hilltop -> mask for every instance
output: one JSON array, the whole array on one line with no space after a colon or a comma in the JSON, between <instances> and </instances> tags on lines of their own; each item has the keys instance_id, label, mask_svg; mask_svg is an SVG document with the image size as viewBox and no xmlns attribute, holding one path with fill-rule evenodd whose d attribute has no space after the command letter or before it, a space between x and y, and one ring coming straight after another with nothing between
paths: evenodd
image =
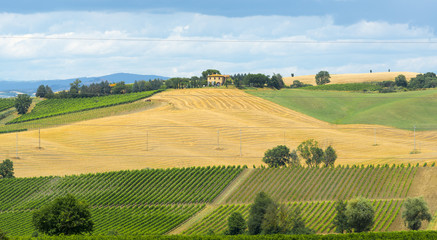
<instances>
[{"instance_id":1,"label":"hilltop","mask_svg":"<svg viewBox=\"0 0 437 240\"><path fill-rule=\"evenodd\" d=\"M346 74L330 74L331 78L330 81L332 82L329 84L350 83L373 82L390 81L394 81L395 77L401 74L405 75L408 81L415 76L420 73L410 72L375 72L373 73L368 73ZM310 84L315 85L315 75L301 75L303 76L287 77L283 78L285 85L291 85L294 80L298 80L306 84Z\"/></svg>"}]
</instances>

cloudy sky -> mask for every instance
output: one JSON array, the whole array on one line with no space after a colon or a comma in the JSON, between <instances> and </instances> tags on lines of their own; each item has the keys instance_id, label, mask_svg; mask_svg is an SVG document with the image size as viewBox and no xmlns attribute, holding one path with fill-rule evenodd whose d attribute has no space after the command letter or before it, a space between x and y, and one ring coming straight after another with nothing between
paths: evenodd
<instances>
[{"instance_id":1,"label":"cloudy sky","mask_svg":"<svg viewBox=\"0 0 437 240\"><path fill-rule=\"evenodd\" d=\"M435 11L437 4L435 0L381 0L377 1L343 0L223 0L219 1L169 0L152 1L142 0L15 0L2 2L0 6L0 80L25 80L58 79L88 76L98 76L120 72L143 74L154 74L171 77L200 75L201 71L210 68L219 69L223 73L280 73L284 76L313 74L321 70L327 70L331 73L358 73L372 71L413 71L418 72L437 71L437 15Z\"/></svg>"}]
</instances>

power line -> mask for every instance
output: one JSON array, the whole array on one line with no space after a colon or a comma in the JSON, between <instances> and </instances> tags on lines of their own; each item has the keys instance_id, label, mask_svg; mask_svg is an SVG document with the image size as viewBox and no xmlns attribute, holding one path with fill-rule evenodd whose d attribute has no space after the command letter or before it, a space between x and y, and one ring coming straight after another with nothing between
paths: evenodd
<instances>
[{"instance_id":1,"label":"power line","mask_svg":"<svg viewBox=\"0 0 437 240\"><path fill-rule=\"evenodd\" d=\"M437 41L413 41L411 40L401 41L387 40L389 41L377 40L372 41L370 40L348 40L326 41L295 40L258 40L236 39L173 39L151 38L103 38L81 37L48 37L26 36L0 36L0 38L5 39L13 39L36 40L68 40L91 41L114 41L137 42L193 42L216 43L276 43L299 44L436 44Z\"/></svg>"}]
</instances>

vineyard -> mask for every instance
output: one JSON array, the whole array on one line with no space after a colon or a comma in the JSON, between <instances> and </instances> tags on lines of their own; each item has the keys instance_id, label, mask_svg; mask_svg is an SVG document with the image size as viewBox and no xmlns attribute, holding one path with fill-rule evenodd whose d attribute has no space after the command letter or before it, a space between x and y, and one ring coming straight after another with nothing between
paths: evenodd
<instances>
[{"instance_id":1,"label":"vineyard","mask_svg":"<svg viewBox=\"0 0 437 240\"><path fill-rule=\"evenodd\" d=\"M92 214L95 225L95 233L105 234L112 230L122 234L164 234L182 223L199 211L208 203L214 200L244 168L238 167L192 167L194 168L122 171L94 174L86 174L77 176L0 179L0 229L7 231L12 235L31 235L34 230L31 225L31 215L33 210L38 208L58 196L71 193L80 199L88 202L92 207Z\"/></svg>"},{"instance_id":2,"label":"vineyard","mask_svg":"<svg viewBox=\"0 0 437 240\"><path fill-rule=\"evenodd\" d=\"M7 98L0 98L0 112L1 112L8 109L13 107L15 103L14 100L15 99Z\"/></svg>"},{"instance_id":3,"label":"vineyard","mask_svg":"<svg viewBox=\"0 0 437 240\"><path fill-rule=\"evenodd\" d=\"M103 96L86 98L71 98L53 99L49 99L39 102L31 112L27 114L21 116L7 123L10 124L24 122L45 118L88 110L117 105L121 104L130 103L148 97L160 91L158 90L153 90L155 91L150 91L134 93L114 95Z\"/></svg>"},{"instance_id":4,"label":"vineyard","mask_svg":"<svg viewBox=\"0 0 437 240\"><path fill-rule=\"evenodd\" d=\"M290 211L296 207L299 207L302 211L302 216L306 224L306 226L314 230L318 233L333 233L334 230L332 222L335 215L335 201L317 201L315 202L295 202L286 204L288 210ZM227 218L234 212L240 212L247 221L249 212L250 204L238 204L236 205L222 205L209 215L186 231L183 233L189 235L202 235L211 230L219 234L223 234L227 227ZM375 209L375 223L372 231L387 231L400 211L403 200L373 200L373 205Z\"/></svg>"},{"instance_id":5,"label":"vineyard","mask_svg":"<svg viewBox=\"0 0 437 240\"><path fill-rule=\"evenodd\" d=\"M226 201L226 203L250 203L258 192L264 191L278 201L283 202L306 201L321 201L343 199L350 199L357 196L361 196L372 199L382 199L405 198L412 183L417 167L405 166L391 166L386 165L374 167L372 166L366 167L355 166L351 167L321 168L281 168L255 169L253 173Z\"/></svg>"},{"instance_id":6,"label":"vineyard","mask_svg":"<svg viewBox=\"0 0 437 240\"><path fill-rule=\"evenodd\" d=\"M310 86L302 88L302 89L313 90L318 90L337 91L378 91L382 89L382 87L381 86L376 84L377 83L344 83L342 84L332 84L324 85Z\"/></svg>"},{"instance_id":7,"label":"vineyard","mask_svg":"<svg viewBox=\"0 0 437 240\"><path fill-rule=\"evenodd\" d=\"M290 213L296 206L301 209L303 218L307 226L319 233L334 233L332 221L335 216L335 200L342 199L348 200L360 195L371 200L375 210L374 224L372 231L379 232L390 231L394 222L398 224L403 202L409 195L415 176L429 169L428 174L435 172L433 167L425 167L397 165L370 166L366 167L353 165L330 168L262 168L248 169L244 167L203 167L133 170L59 177L45 177L0 179L0 229L8 232L13 236L30 236L34 231L31 224L32 212L57 197L69 193L75 195L78 199L87 201L92 209L92 218L95 223L95 234L105 235L111 232L125 235L166 234L185 224L180 233L187 235L202 235L212 231L220 235L226 230L228 218L232 212L240 212L247 219L250 206L256 194L263 191L279 202L285 205Z\"/></svg>"}]
</instances>

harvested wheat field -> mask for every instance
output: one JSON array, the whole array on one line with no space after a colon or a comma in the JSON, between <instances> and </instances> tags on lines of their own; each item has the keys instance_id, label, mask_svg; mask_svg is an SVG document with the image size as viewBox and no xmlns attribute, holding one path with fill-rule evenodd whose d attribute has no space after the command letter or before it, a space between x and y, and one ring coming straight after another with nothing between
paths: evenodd
<instances>
[{"instance_id":1,"label":"harvested wheat field","mask_svg":"<svg viewBox=\"0 0 437 240\"><path fill-rule=\"evenodd\" d=\"M353 83L370 82L390 81L394 81L395 77L401 74L405 76L408 81L420 73L410 72L377 72L373 73L369 73L349 74L330 74L331 78L331 84ZM283 78L285 85L292 85L294 80L298 80L306 84L310 84L315 85L315 75L301 75L303 76L287 77Z\"/></svg>"},{"instance_id":2,"label":"harvested wheat field","mask_svg":"<svg viewBox=\"0 0 437 240\"><path fill-rule=\"evenodd\" d=\"M294 148L305 139L314 138L324 147L331 145L338 151L338 164L369 164L433 162L437 159L437 132L416 132L416 149L420 150L420 154L410 154L414 147L414 132L379 126L375 133L375 126L365 125L334 125L321 121L235 89L183 89L163 92L152 97L152 102L160 103L157 107L140 112L85 121L69 125L41 129L41 149L39 149L39 130L0 135L0 159L10 158L14 163L16 177L48 175L62 175L128 169L181 167L216 165L261 165L264 152L268 149L281 144Z\"/></svg>"}]
</instances>

